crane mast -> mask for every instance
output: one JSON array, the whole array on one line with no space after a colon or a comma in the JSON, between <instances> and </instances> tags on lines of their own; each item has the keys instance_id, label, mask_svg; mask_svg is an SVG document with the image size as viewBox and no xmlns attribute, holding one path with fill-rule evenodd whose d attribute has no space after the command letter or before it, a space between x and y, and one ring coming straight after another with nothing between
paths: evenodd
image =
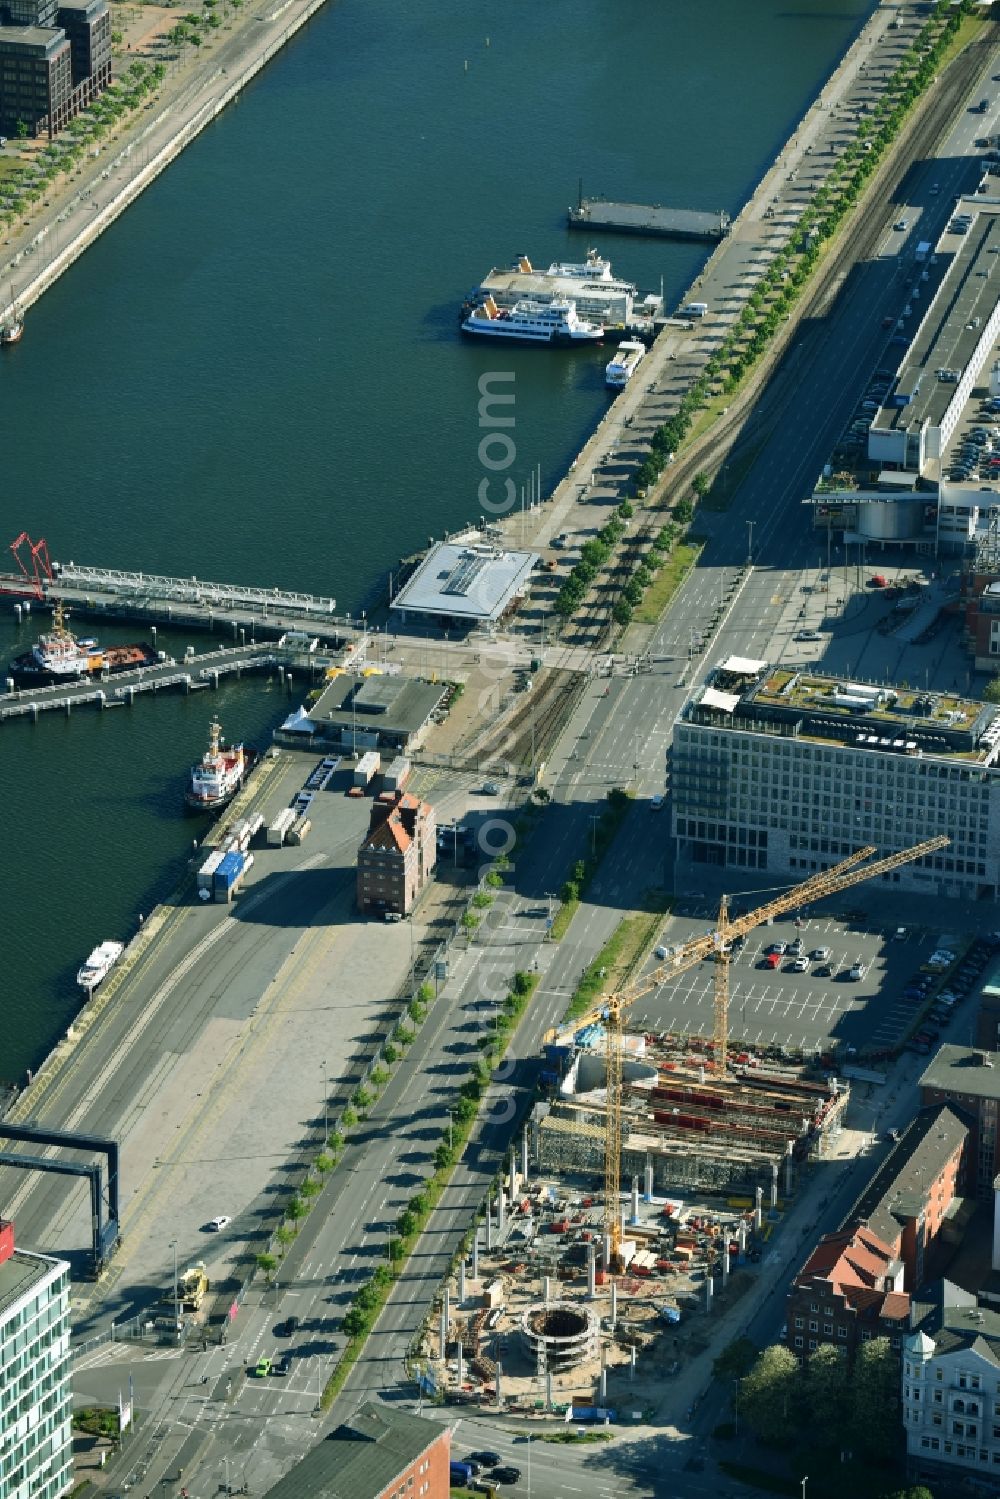
<instances>
[{"instance_id":1,"label":"crane mast","mask_svg":"<svg viewBox=\"0 0 1000 1499\"><path fill-rule=\"evenodd\" d=\"M715 930L692 939L678 948L666 962L603 1000L577 1023L578 1028L598 1019L604 1023L607 1076L605 1144L605 1241L610 1246L609 1271L619 1273L623 1267L621 1248L623 1236L620 1211L624 1037L624 1018L633 1003L668 980L677 977L707 956L714 956L713 993L713 1067L722 1076L728 1071L729 968L732 942L778 916L930 854L948 845L948 836L939 835L905 850L868 863L876 848L869 846L859 849L828 870L820 872L768 902L736 918L729 918L729 896L722 896Z\"/></svg>"}]
</instances>

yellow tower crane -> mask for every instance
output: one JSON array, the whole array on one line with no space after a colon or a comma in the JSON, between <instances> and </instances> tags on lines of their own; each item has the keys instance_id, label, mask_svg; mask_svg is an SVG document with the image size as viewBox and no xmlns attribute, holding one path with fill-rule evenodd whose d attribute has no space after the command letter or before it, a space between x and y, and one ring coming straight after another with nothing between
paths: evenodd
<instances>
[{"instance_id":1,"label":"yellow tower crane","mask_svg":"<svg viewBox=\"0 0 1000 1499\"><path fill-rule=\"evenodd\" d=\"M900 852L869 863L877 849L865 846L829 869L813 876L774 899L735 919L730 919L728 896L721 897L717 928L674 949L663 964L614 993L605 996L582 1018L574 1022L574 1030L596 1022L604 1023L606 1036L607 1086L605 1145L605 1234L611 1250L609 1268L615 1274L623 1268L621 1252L622 1232L619 1207L622 1140L622 1087L624 1016L635 1001L681 974L708 956L714 957L714 1001L713 1066L721 1076L727 1072L729 983L729 966L733 939L743 936L773 918L935 852L949 844L948 836L940 835Z\"/></svg>"}]
</instances>

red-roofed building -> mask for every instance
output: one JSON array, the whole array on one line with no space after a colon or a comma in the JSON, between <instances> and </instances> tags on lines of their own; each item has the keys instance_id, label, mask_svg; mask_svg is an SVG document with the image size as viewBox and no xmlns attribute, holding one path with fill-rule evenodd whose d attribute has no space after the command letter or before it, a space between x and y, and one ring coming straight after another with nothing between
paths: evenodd
<instances>
[{"instance_id":1,"label":"red-roofed building","mask_svg":"<svg viewBox=\"0 0 1000 1499\"><path fill-rule=\"evenodd\" d=\"M850 1362L860 1342L886 1335L897 1351L908 1329L910 1295L902 1290L905 1269L891 1248L866 1227L858 1226L822 1237L794 1281L787 1300L787 1346L804 1359L821 1344L830 1344L844 1349Z\"/></svg>"},{"instance_id":2,"label":"red-roofed building","mask_svg":"<svg viewBox=\"0 0 1000 1499\"><path fill-rule=\"evenodd\" d=\"M408 915L434 868L436 860L436 819L433 807L404 790L392 793L384 793L373 802L369 830L358 851L357 878L357 903L361 911L379 915L390 913Z\"/></svg>"}]
</instances>

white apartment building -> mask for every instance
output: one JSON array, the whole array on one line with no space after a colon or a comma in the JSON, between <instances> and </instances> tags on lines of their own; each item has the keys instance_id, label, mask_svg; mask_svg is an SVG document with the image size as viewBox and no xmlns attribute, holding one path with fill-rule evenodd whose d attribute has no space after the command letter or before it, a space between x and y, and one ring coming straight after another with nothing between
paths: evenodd
<instances>
[{"instance_id":1,"label":"white apartment building","mask_svg":"<svg viewBox=\"0 0 1000 1499\"><path fill-rule=\"evenodd\" d=\"M886 856L938 834L948 835L951 845L882 877L893 889L968 899L996 899L1000 887L1000 715L995 707L953 696L874 686L731 656L686 705L674 729L670 766L674 834L679 865L751 868L806 878L867 844Z\"/></svg>"},{"instance_id":2,"label":"white apartment building","mask_svg":"<svg viewBox=\"0 0 1000 1499\"><path fill-rule=\"evenodd\" d=\"M13 1223L0 1220L0 1499L58 1499L72 1487L71 1391L69 1310L70 1268L67 1262L15 1248Z\"/></svg>"}]
</instances>

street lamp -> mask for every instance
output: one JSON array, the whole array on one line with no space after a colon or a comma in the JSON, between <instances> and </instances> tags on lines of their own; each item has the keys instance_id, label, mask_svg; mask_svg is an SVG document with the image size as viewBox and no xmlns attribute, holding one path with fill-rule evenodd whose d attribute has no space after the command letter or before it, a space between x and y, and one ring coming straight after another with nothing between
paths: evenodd
<instances>
[{"instance_id":1,"label":"street lamp","mask_svg":"<svg viewBox=\"0 0 1000 1499\"><path fill-rule=\"evenodd\" d=\"M804 1476L801 1480L802 1499L805 1499L806 1491L806 1487L808 1480L808 1476Z\"/></svg>"},{"instance_id":2,"label":"street lamp","mask_svg":"<svg viewBox=\"0 0 1000 1499\"><path fill-rule=\"evenodd\" d=\"M748 554L747 559L748 563L752 563L753 547L753 534L754 522L750 520L746 522L748 530Z\"/></svg>"},{"instance_id":3,"label":"street lamp","mask_svg":"<svg viewBox=\"0 0 1000 1499\"><path fill-rule=\"evenodd\" d=\"M170 1246L173 1252L173 1293L174 1315L174 1330L176 1336L179 1329L178 1284L177 1247L177 1240L171 1240Z\"/></svg>"},{"instance_id":4,"label":"street lamp","mask_svg":"<svg viewBox=\"0 0 1000 1499\"><path fill-rule=\"evenodd\" d=\"M323 1143L325 1148L329 1135L328 1112L327 1064L325 1060L321 1063L322 1073L323 1109L324 1127Z\"/></svg>"}]
</instances>

